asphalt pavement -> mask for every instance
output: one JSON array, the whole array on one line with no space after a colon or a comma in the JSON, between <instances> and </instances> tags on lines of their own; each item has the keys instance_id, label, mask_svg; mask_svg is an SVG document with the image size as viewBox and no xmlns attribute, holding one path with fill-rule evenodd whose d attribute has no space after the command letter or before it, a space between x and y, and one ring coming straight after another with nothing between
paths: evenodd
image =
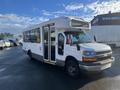
<instances>
[{"instance_id":1,"label":"asphalt pavement","mask_svg":"<svg viewBox=\"0 0 120 90\"><path fill-rule=\"evenodd\" d=\"M113 57L114 55L116 59L115 62L111 68L106 70L101 73L97 74L87 74L81 73L80 77L78 79L74 79L70 77L66 74L62 68L55 66L41 63L40 61L34 60L30 60L30 58L26 55L25 54L21 48L22 47L14 47L12 48L8 48L0 51L0 90L120 90L120 48L113 49Z\"/></svg>"}]
</instances>

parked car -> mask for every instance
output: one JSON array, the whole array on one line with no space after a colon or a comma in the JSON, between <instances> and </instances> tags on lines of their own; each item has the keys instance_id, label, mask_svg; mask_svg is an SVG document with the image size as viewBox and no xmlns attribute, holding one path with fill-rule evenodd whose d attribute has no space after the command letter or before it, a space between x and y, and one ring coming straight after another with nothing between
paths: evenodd
<instances>
[{"instance_id":1,"label":"parked car","mask_svg":"<svg viewBox=\"0 0 120 90\"><path fill-rule=\"evenodd\" d=\"M4 41L2 40L0 40L0 50L4 49L5 45Z\"/></svg>"},{"instance_id":2,"label":"parked car","mask_svg":"<svg viewBox=\"0 0 120 90\"><path fill-rule=\"evenodd\" d=\"M10 41L8 40L4 40L5 47L10 47L11 45Z\"/></svg>"},{"instance_id":3,"label":"parked car","mask_svg":"<svg viewBox=\"0 0 120 90\"><path fill-rule=\"evenodd\" d=\"M8 40L10 41L10 45L11 47L16 46L17 46L17 42L16 42L12 40Z\"/></svg>"}]
</instances>

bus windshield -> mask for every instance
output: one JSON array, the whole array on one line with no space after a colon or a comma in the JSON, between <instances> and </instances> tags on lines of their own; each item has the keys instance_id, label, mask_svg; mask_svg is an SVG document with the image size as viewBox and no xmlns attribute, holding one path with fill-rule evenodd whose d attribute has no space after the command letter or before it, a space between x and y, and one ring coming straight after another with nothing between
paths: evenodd
<instances>
[{"instance_id":1,"label":"bus windshield","mask_svg":"<svg viewBox=\"0 0 120 90\"><path fill-rule=\"evenodd\" d=\"M94 40L90 34L88 33L86 33L82 31L66 31L65 33L67 42L66 40L67 45L68 44L76 44L85 43L89 43L94 42Z\"/></svg>"}]
</instances>

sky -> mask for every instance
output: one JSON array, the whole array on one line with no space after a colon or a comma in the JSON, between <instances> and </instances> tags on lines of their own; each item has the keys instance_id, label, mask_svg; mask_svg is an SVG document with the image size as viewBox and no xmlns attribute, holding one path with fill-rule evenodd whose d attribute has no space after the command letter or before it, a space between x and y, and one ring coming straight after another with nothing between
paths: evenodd
<instances>
[{"instance_id":1,"label":"sky","mask_svg":"<svg viewBox=\"0 0 120 90\"><path fill-rule=\"evenodd\" d=\"M109 11L114 12L120 12L120 0L0 0L0 33L3 32L5 32L14 33L14 34L22 32L24 29L25 28L35 24L38 24L42 22L46 21L50 19L55 18L62 16L77 16L82 18L86 20L87 21L91 21L94 17L95 16L101 14L105 14L109 12Z\"/></svg>"}]
</instances>

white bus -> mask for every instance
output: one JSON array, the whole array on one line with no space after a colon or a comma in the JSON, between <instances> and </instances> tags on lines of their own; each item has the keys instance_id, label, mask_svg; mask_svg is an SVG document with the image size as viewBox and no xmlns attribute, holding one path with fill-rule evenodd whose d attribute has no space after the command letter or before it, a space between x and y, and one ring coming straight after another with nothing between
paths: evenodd
<instances>
[{"instance_id":1,"label":"white bus","mask_svg":"<svg viewBox=\"0 0 120 90\"><path fill-rule=\"evenodd\" d=\"M23 33L23 50L26 51L30 58L34 58L43 62L64 67L70 76L78 76L79 74L79 70L92 71L101 71L105 69L110 68L114 59L112 56L112 51L110 47L110 46L104 44L96 43L89 33L90 29L89 28L89 23L80 18L76 17L58 17L60 18L53 19L35 26L27 28Z\"/></svg>"}]
</instances>

